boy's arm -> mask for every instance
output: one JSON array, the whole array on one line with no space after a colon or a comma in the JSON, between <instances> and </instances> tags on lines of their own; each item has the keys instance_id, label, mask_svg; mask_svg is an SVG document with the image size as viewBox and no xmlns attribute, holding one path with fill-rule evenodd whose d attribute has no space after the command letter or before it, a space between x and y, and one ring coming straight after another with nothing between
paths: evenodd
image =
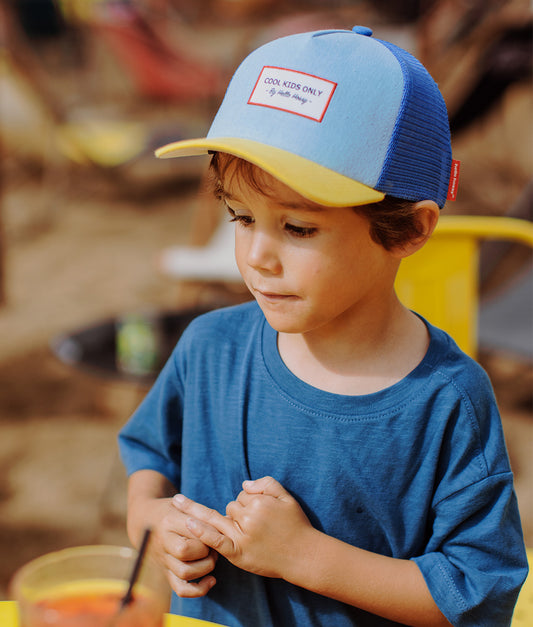
<instances>
[{"instance_id":1,"label":"boy's arm","mask_svg":"<svg viewBox=\"0 0 533 627\"><path fill-rule=\"evenodd\" d=\"M314 545L314 554L311 560L304 560L297 566L294 574L289 576L295 584L329 597L403 624L424 627L450 625L433 600L421 572L415 563L409 560L391 558L357 548L313 529L313 534L306 540Z\"/></svg>"},{"instance_id":2,"label":"boy's arm","mask_svg":"<svg viewBox=\"0 0 533 627\"><path fill-rule=\"evenodd\" d=\"M144 532L147 527L151 528L157 525L160 519L168 513L169 509L170 498L176 493L176 489L168 479L156 471L148 470L140 470L132 474L128 480L127 525L128 536L133 545L138 548L141 542Z\"/></svg>"},{"instance_id":3,"label":"boy's arm","mask_svg":"<svg viewBox=\"0 0 533 627\"><path fill-rule=\"evenodd\" d=\"M226 517L180 495L173 498L174 506L180 511L189 515L187 526L195 536L219 552L238 567L264 576L282 578L301 587L403 624L426 627L450 625L433 600L420 571L414 562L387 557L361 549L331 537L313 528L295 499L274 479L267 477L253 482L245 482L244 489L236 501L229 504Z\"/></svg>"},{"instance_id":4,"label":"boy's arm","mask_svg":"<svg viewBox=\"0 0 533 627\"><path fill-rule=\"evenodd\" d=\"M128 482L128 503L127 526L128 535L133 545L138 548L142 539L145 529L149 527L152 531L149 549L151 555L167 573L167 577L172 588L179 596L188 597L204 596L215 583L214 577L208 575L213 569L218 555L198 539L193 536L186 526L186 516L176 511L172 504L172 496L176 491L174 485L164 476L154 470L140 470L131 475Z\"/></svg>"}]
</instances>

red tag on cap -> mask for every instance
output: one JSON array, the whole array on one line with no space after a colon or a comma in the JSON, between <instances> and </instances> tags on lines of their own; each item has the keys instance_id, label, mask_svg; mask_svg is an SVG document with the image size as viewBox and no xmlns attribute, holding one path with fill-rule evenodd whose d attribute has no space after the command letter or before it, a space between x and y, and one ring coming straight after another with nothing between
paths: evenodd
<instances>
[{"instance_id":1,"label":"red tag on cap","mask_svg":"<svg viewBox=\"0 0 533 627\"><path fill-rule=\"evenodd\" d=\"M447 200L455 201L457 196L458 183L460 171L460 161L452 159L452 164L451 168L449 184L447 196Z\"/></svg>"}]
</instances>

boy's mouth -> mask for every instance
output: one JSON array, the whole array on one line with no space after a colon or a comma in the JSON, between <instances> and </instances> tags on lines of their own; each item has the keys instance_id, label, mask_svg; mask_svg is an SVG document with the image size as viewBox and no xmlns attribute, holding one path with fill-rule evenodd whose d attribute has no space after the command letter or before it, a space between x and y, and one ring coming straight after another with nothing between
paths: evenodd
<instances>
[{"instance_id":1,"label":"boy's mouth","mask_svg":"<svg viewBox=\"0 0 533 627\"><path fill-rule=\"evenodd\" d=\"M274 303L275 302L279 302L284 301L290 299L296 299L297 297L292 294L286 294L271 292L255 289L254 290L255 295L263 300Z\"/></svg>"}]
</instances>

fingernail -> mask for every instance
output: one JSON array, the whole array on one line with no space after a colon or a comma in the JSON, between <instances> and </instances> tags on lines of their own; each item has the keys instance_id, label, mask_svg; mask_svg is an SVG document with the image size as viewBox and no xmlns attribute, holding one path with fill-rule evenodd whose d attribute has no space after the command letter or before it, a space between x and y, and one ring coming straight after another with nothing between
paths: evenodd
<instances>
[{"instance_id":1,"label":"fingernail","mask_svg":"<svg viewBox=\"0 0 533 627\"><path fill-rule=\"evenodd\" d=\"M173 497L173 501L180 505L184 503L185 501L186 500L184 495L182 494L177 494Z\"/></svg>"},{"instance_id":2,"label":"fingernail","mask_svg":"<svg viewBox=\"0 0 533 627\"><path fill-rule=\"evenodd\" d=\"M186 524L187 528L191 530L191 531L195 531L199 529L199 527L198 523L195 519L189 518L186 520Z\"/></svg>"},{"instance_id":3,"label":"fingernail","mask_svg":"<svg viewBox=\"0 0 533 627\"><path fill-rule=\"evenodd\" d=\"M249 487L253 485L254 482L251 480L245 480L242 485L243 485L243 488Z\"/></svg>"}]
</instances>

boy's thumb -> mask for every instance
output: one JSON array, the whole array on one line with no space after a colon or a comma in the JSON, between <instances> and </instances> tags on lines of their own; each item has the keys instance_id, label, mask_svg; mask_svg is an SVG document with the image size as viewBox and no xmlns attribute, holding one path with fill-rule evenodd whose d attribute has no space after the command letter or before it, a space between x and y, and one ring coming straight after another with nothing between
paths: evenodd
<instances>
[{"instance_id":1,"label":"boy's thumb","mask_svg":"<svg viewBox=\"0 0 533 627\"><path fill-rule=\"evenodd\" d=\"M266 476L253 481L244 481L242 486L245 491L250 494L264 494L278 498L287 495L287 492L280 483L270 476Z\"/></svg>"}]
</instances>

